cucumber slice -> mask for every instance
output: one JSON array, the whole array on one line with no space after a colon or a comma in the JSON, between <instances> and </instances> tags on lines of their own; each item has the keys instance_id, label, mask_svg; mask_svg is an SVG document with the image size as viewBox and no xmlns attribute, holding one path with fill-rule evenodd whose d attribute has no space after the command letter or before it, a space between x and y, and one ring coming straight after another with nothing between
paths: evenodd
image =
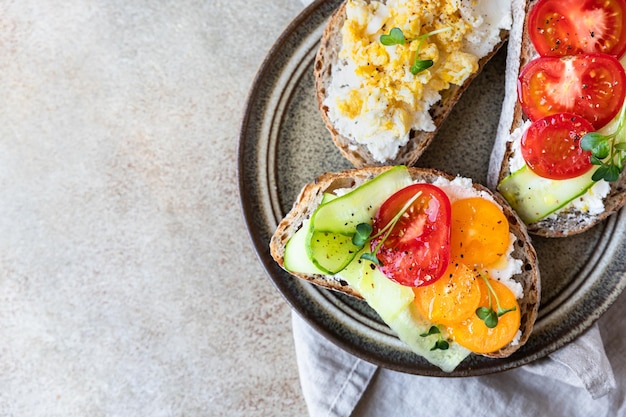
<instances>
[{"instance_id":1,"label":"cucumber slice","mask_svg":"<svg viewBox=\"0 0 626 417\"><path fill-rule=\"evenodd\" d=\"M309 228L309 220L305 220L302 226L290 239L286 244L284 256L284 265L285 269L291 272L310 274L323 274L326 272L319 269L311 260L307 254L306 247Z\"/></svg>"},{"instance_id":2,"label":"cucumber slice","mask_svg":"<svg viewBox=\"0 0 626 417\"><path fill-rule=\"evenodd\" d=\"M423 336L433 324L429 322L420 315L414 303L410 303L404 308L397 315L387 323L392 330L398 335L399 339L408 345L412 351L423 357L428 361L441 369L445 372L452 372L471 352L457 343L452 342L447 350L433 349L437 336ZM444 338L448 336L445 329L442 329Z\"/></svg>"},{"instance_id":3,"label":"cucumber slice","mask_svg":"<svg viewBox=\"0 0 626 417\"><path fill-rule=\"evenodd\" d=\"M303 221L302 227L294 234L286 244L284 256L284 266L287 271L310 274L325 274L327 271L320 270L311 260L307 254L306 248L308 240L309 225L310 221L308 219ZM324 204L338 197L331 193L324 193L320 204Z\"/></svg>"},{"instance_id":4,"label":"cucumber slice","mask_svg":"<svg viewBox=\"0 0 626 417\"><path fill-rule=\"evenodd\" d=\"M413 183L405 166L396 166L381 174L344 195L330 200L326 204L321 204L311 216L306 245L307 255L316 267L328 274L334 274L342 270L351 262L362 247L353 244L352 239L358 224L363 223L371 224L377 210L388 197L400 189Z\"/></svg>"},{"instance_id":5,"label":"cucumber slice","mask_svg":"<svg viewBox=\"0 0 626 417\"><path fill-rule=\"evenodd\" d=\"M498 185L498 191L503 195L526 224L532 224L546 217L588 191L595 183L591 178L596 169L592 169L582 175L571 179L561 180L552 180L541 177L533 172L526 164L525 166L503 179Z\"/></svg>"},{"instance_id":6,"label":"cucumber slice","mask_svg":"<svg viewBox=\"0 0 626 417\"><path fill-rule=\"evenodd\" d=\"M330 193L324 193L323 196L322 200L320 204L324 204L337 198L339 197L334 194Z\"/></svg>"},{"instance_id":7,"label":"cucumber slice","mask_svg":"<svg viewBox=\"0 0 626 417\"><path fill-rule=\"evenodd\" d=\"M414 300L414 293L411 287L404 286L393 281L387 277L370 261L363 259L359 259L361 254L367 251L364 249L358 253L358 256L343 270L336 275L347 282L360 293L367 302L379 315L386 322L392 320Z\"/></svg>"},{"instance_id":8,"label":"cucumber slice","mask_svg":"<svg viewBox=\"0 0 626 417\"><path fill-rule=\"evenodd\" d=\"M302 227L294 234L286 244L284 256L284 266L287 271L310 274L325 274L327 271L320 270L311 260L307 254L306 246L308 241L309 225L310 221L308 219L303 221ZM324 193L321 203L322 205L338 197L331 193Z\"/></svg>"},{"instance_id":9,"label":"cucumber slice","mask_svg":"<svg viewBox=\"0 0 626 417\"><path fill-rule=\"evenodd\" d=\"M414 300L414 293L412 288L401 285L391 280L385 275L369 261L363 260L363 266L361 270L361 279L358 289L362 296L366 299L368 303L380 316L386 323L390 322Z\"/></svg>"},{"instance_id":10,"label":"cucumber slice","mask_svg":"<svg viewBox=\"0 0 626 417\"><path fill-rule=\"evenodd\" d=\"M352 236L332 232L318 231L310 228L307 238L306 245L307 254L313 264L318 268L328 274L334 274L342 270L353 260L356 255L363 247L352 244Z\"/></svg>"},{"instance_id":11,"label":"cucumber slice","mask_svg":"<svg viewBox=\"0 0 626 417\"><path fill-rule=\"evenodd\" d=\"M338 197L327 203L319 206L315 213L312 227L316 230L332 232L347 235L354 235L357 224L366 222L371 224L378 209L387 198L397 191L409 185L413 182L405 166L395 166L342 196Z\"/></svg>"}]
</instances>

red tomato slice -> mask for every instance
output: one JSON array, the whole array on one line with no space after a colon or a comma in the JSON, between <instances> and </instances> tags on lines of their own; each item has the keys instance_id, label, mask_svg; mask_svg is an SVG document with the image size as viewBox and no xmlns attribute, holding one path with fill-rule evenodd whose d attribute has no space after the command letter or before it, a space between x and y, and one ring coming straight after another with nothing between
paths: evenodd
<instances>
[{"instance_id":1,"label":"red tomato slice","mask_svg":"<svg viewBox=\"0 0 626 417\"><path fill-rule=\"evenodd\" d=\"M374 220L372 235L377 235L403 208L417 193L421 193L400 218L385 241L378 250L377 257L381 263L380 269L389 278L403 285L415 287L432 283L441 277L447 268L450 258L450 236L451 206L447 195L439 188L430 184L414 184L398 191L383 203ZM372 252L385 234L371 241Z\"/></svg>"},{"instance_id":2,"label":"red tomato slice","mask_svg":"<svg viewBox=\"0 0 626 417\"><path fill-rule=\"evenodd\" d=\"M561 56L581 53L602 52L620 58L626 50L626 30L624 23L626 16L626 0L540 0L531 10L528 18L529 36L535 48L540 55Z\"/></svg>"},{"instance_id":3,"label":"red tomato slice","mask_svg":"<svg viewBox=\"0 0 626 417\"><path fill-rule=\"evenodd\" d=\"M612 120L619 111L626 95L626 74L618 59L606 54L581 54L567 57L541 57L532 61L523 69L518 81L518 96L524 111L532 121L554 114L567 112L577 114L591 122L595 129L599 129Z\"/></svg>"},{"instance_id":4,"label":"red tomato slice","mask_svg":"<svg viewBox=\"0 0 626 417\"><path fill-rule=\"evenodd\" d=\"M591 152L582 150L580 146L580 139L587 133L594 131L593 127L588 121L577 115L565 113L560 113L536 121L526 130L521 140L521 151L524 159L529 167L541 177L553 179L569 179L583 174L593 167L590 161Z\"/></svg>"}]
</instances>

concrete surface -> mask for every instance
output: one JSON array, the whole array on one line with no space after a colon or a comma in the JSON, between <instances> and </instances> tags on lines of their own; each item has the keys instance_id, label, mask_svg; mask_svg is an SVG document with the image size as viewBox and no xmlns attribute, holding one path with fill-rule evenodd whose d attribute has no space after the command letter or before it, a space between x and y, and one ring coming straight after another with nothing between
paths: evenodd
<instances>
[{"instance_id":1,"label":"concrete surface","mask_svg":"<svg viewBox=\"0 0 626 417\"><path fill-rule=\"evenodd\" d=\"M0 2L0 416L303 416L306 412L297 377L288 307L257 263L240 213L236 174L238 128L248 88L267 50L286 25L303 7L299 0L180 0L175 2L147 0L10 0Z\"/></svg>"}]
</instances>

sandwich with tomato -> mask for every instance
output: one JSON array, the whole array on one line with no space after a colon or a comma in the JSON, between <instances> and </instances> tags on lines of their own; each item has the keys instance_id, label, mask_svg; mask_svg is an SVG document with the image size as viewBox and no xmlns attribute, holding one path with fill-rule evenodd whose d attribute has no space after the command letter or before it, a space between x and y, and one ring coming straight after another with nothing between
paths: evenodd
<instances>
[{"instance_id":1,"label":"sandwich with tomato","mask_svg":"<svg viewBox=\"0 0 626 417\"><path fill-rule=\"evenodd\" d=\"M529 232L548 237L568 236L587 230L618 210L626 201L626 176L623 172L626 161L626 73L626 0L513 0L513 24L509 37L507 64L506 92L497 135L490 162L488 185L503 195L527 225Z\"/></svg>"},{"instance_id":2,"label":"sandwich with tomato","mask_svg":"<svg viewBox=\"0 0 626 417\"><path fill-rule=\"evenodd\" d=\"M497 358L509 356L526 342L534 326L539 304L540 284L536 254L522 221L501 196L467 178L456 177L430 169L399 167L372 167L324 174L303 188L290 211L279 224L270 242L270 253L279 265L294 276L320 286L363 299L410 349L444 371L451 372L469 355L476 354Z\"/></svg>"}]
</instances>

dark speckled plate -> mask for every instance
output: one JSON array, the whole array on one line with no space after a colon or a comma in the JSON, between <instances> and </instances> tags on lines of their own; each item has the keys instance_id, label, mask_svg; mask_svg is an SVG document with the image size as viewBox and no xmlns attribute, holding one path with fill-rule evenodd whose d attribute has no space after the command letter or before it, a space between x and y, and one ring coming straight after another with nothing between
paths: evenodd
<instances>
[{"instance_id":1,"label":"dark speckled plate","mask_svg":"<svg viewBox=\"0 0 626 417\"><path fill-rule=\"evenodd\" d=\"M325 23L341 0L315 2L293 21L271 49L258 73L250 92L241 129L239 149L239 183L244 216L258 257L277 288L296 311L331 341L365 360L402 372L438 376L466 376L487 374L514 368L542 357L565 345L593 324L607 309L623 289L626 254L624 245L625 221L623 211L585 234L563 239L551 240L535 238L534 243L539 256L542 281L542 303L535 329L528 343L510 358L496 360L476 355L469 356L452 374L444 373L408 350L364 303L341 294L325 290L291 277L275 264L269 253L268 242L278 222L288 211L302 186L325 171L337 171L351 167L334 146L317 110L313 77L314 57ZM466 92L441 129L433 144L417 164L440 169L485 183L489 156L498 121L499 110L503 95L505 53L503 49L491 61Z\"/></svg>"}]
</instances>

